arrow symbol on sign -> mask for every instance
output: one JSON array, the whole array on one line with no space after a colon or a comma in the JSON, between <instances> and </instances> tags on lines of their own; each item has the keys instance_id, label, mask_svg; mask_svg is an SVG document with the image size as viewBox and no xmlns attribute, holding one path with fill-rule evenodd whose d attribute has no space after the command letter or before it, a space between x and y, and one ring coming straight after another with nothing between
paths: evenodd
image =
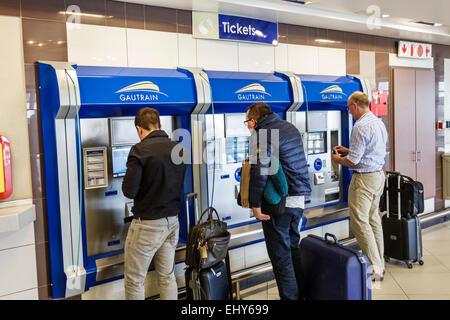
<instances>
[{"instance_id":1,"label":"arrow symbol on sign","mask_svg":"<svg viewBox=\"0 0 450 320\"><path fill-rule=\"evenodd\" d=\"M404 43L402 50L404 54L406 53L407 49L406 45Z\"/></svg>"},{"instance_id":2,"label":"arrow symbol on sign","mask_svg":"<svg viewBox=\"0 0 450 320\"><path fill-rule=\"evenodd\" d=\"M430 50L428 46L426 48L426 55L428 58L428 54L430 53Z\"/></svg>"}]
</instances>

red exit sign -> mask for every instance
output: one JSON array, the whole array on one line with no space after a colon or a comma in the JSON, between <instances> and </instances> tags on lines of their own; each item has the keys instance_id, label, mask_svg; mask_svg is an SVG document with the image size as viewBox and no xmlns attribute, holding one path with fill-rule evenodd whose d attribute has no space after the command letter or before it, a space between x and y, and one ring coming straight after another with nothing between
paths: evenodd
<instances>
[{"instance_id":1,"label":"red exit sign","mask_svg":"<svg viewBox=\"0 0 450 320\"><path fill-rule=\"evenodd\" d=\"M428 59L432 58L432 45L430 44L418 43L415 42L399 41L398 50L398 57L403 57L421 59Z\"/></svg>"}]
</instances>

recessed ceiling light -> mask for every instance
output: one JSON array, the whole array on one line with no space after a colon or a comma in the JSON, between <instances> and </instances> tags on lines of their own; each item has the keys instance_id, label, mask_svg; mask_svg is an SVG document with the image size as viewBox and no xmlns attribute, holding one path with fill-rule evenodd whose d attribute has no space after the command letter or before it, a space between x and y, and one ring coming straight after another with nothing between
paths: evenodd
<instances>
[{"instance_id":1,"label":"recessed ceiling light","mask_svg":"<svg viewBox=\"0 0 450 320\"><path fill-rule=\"evenodd\" d=\"M390 14L384 14L383 13L382 18L386 18L390 17Z\"/></svg>"},{"instance_id":2,"label":"recessed ceiling light","mask_svg":"<svg viewBox=\"0 0 450 320\"><path fill-rule=\"evenodd\" d=\"M443 24L440 23L436 23L424 21L413 21L415 20L411 21L413 23L425 25L430 26L439 27L443 25Z\"/></svg>"},{"instance_id":3,"label":"recessed ceiling light","mask_svg":"<svg viewBox=\"0 0 450 320\"><path fill-rule=\"evenodd\" d=\"M82 16L96 18L113 18L113 16L107 16L99 14L92 14L79 12L73 11L59 11L59 14L65 14L69 15Z\"/></svg>"},{"instance_id":4,"label":"recessed ceiling light","mask_svg":"<svg viewBox=\"0 0 450 320\"><path fill-rule=\"evenodd\" d=\"M325 39L315 39L315 42L326 43L342 43L341 41L337 41Z\"/></svg>"}]
</instances>

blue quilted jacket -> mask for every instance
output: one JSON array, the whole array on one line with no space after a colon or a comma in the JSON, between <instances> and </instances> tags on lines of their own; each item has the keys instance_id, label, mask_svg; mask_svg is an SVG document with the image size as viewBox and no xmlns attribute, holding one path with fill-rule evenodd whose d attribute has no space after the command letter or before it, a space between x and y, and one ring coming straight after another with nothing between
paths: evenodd
<instances>
[{"instance_id":1,"label":"blue quilted jacket","mask_svg":"<svg viewBox=\"0 0 450 320\"><path fill-rule=\"evenodd\" d=\"M249 198L251 207L261 207L264 190L268 177L267 173L270 166L270 157L273 152L277 152L288 183L288 196L310 195L311 191L310 182L304 150L301 135L297 128L289 122L282 120L276 113L272 113L265 118L258 121L257 125L250 138L249 145L249 153L251 164ZM278 129L279 139L279 144L275 139L273 146L271 137L273 133L272 129ZM263 139L267 141L267 149L262 142Z\"/></svg>"}]
</instances>

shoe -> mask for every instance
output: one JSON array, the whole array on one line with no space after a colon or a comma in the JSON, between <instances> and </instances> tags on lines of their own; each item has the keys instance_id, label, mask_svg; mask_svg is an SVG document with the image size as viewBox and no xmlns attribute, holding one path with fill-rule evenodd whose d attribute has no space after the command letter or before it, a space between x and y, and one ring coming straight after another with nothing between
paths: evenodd
<instances>
[{"instance_id":1,"label":"shoe","mask_svg":"<svg viewBox=\"0 0 450 320\"><path fill-rule=\"evenodd\" d=\"M384 271L381 275L379 274L373 274L371 275L372 281L380 281L380 282L384 280Z\"/></svg>"}]
</instances>

